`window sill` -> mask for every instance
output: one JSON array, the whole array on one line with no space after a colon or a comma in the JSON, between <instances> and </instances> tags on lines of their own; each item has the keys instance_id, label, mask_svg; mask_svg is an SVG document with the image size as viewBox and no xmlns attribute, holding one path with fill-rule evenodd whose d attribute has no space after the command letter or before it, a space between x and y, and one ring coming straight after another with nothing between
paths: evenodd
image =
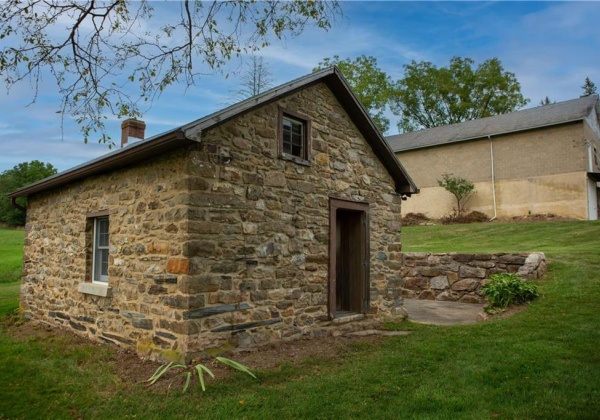
<instances>
[{"instance_id":1,"label":"window sill","mask_svg":"<svg viewBox=\"0 0 600 420\"><path fill-rule=\"evenodd\" d=\"M284 153L281 153L279 157L284 160L291 161L297 164L305 166L312 166L311 162L302 158L292 155Z\"/></svg>"},{"instance_id":2,"label":"window sill","mask_svg":"<svg viewBox=\"0 0 600 420\"><path fill-rule=\"evenodd\" d=\"M103 297L112 297L112 288L107 285L98 284L94 283L81 283L78 288L78 291L85 294L93 295Z\"/></svg>"}]
</instances>

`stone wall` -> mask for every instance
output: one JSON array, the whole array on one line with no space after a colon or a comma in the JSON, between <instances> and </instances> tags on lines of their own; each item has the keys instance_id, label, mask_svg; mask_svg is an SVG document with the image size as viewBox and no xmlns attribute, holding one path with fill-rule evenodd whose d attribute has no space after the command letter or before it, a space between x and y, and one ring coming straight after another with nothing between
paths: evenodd
<instances>
[{"instance_id":1,"label":"stone wall","mask_svg":"<svg viewBox=\"0 0 600 420\"><path fill-rule=\"evenodd\" d=\"M394 305L400 306L399 272L400 262L400 197L393 192L393 181L328 88L321 84L302 91L243 115L204 134L201 148L190 155L187 170L192 191L190 197L189 241L184 245L184 253L189 260L190 272L181 282L181 291L195 297L197 301L186 314L191 333L186 350L190 355L207 347L254 345L271 340L313 334L328 323L328 289L329 197L335 197L369 202L370 222L371 271L370 314L374 317L390 316ZM311 165L302 165L279 158L276 140L278 111L280 107L293 114L300 114L311 121Z\"/></svg>"},{"instance_id":2,"label":"stone wall","mask_svg":"<svg viewBox=\"0 0 600 420\"><path fill-rule=\"evenodd\" d=\"M207 349L257 344L276 339L321 333L329 326L327 301L328 295L329 197L369 202L370 223L370 318L383 318L395 314L401 304L400 197L395 193L393 180L326 85L320 83L225 122L203 133L201 143L122 169L29 197L21 303L26 316L69 328L93 339L137 348L139 354L156 358L190 358ZM280 158L277 149L277 119L279 108L310 118L312 154L306 166ZM108 287L103 297L89 292L91 247L89 213L108 211L110 231Z\"/></svg>"},{"instance_id":3,"label":"stone wall","mask_svg":"<svg viewBox=\"0 0 600 420\"><path fill-rule=\"evenodd\" d=\"M172 352L177 355L186 336L171 324L184 317L181 302L172 298L178 288L179 273L172 266L182 258L182 246L187 236L187 207L183 204L188 196L186 185L181 182L178 169L183 165L186 154L184 150L126 169L95 177L29 198L28 205L21 299L21 306L26 316L64 326L95 340L137 347L142 354L148 349L158 347L168 355ZM107 209L110 224L109 281L104 296L80 292L82 284L91 284L91 223L87 215Z\"/></svg>"},{"instance_id":4,"label":"stone wall","mask_svg":"<svg viewBox=\"0 0 600 420\"><path fill-rule=\"evenodd\" d=\"M481 303L485 301L481 289L493 274L502 273L516 273L524 279L538 279L546 272L546 261L543 253L493 254L468 254L452 253L448 254L428 253L404 253L403 258L403 266L401 272L403 279L403 297L433 300L456 301L467 303Z\"/></svg>"}]
</instances>

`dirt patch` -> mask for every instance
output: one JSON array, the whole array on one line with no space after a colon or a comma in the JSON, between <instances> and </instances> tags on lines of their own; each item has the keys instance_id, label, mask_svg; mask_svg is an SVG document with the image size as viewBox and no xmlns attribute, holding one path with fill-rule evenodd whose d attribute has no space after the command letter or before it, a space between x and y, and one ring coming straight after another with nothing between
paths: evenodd
<instances>
[{"instance_id":1,"label":"dirt patch","mask_svg":"<svg viewBox=\"0 0 600 420\"><path fill-rule=\"evenodd\" d=\"M502 218L498 218L491 220L489 216L482 212L474 211L459 217L453 215L449 215L439 219L433 219L428 217L422 213L409 213L402 217L402 222L403 226L421 226L441 224L447 225L454 224L483 223L489 222L498 223L514 223L560 221L573 221L577 219L560 216L553 214L531 214L523 216L518 216Z\"/></svg>"},{"instance_id":2,"label":"dirt patch","mask_svg":"<svg viewBox=\"0 0 600 420\"><path fill-rule=\"evenodd\" d=\"M498 313L490 314L484 312L480 313L478 317L478 321L488 321L496 319L501 319L508 318L514 315L526 311L529 307L529 303L524 303L526 304L511 305L503 311Z\"/></svg>"},{"instance_id":3,"label":"dirt patch","mask_svg":"<svg viewBox=\"0 0 600 420\"><path fill-rule=\"evenodd\" d=\"M238 349L221 354L243 364L254 371L263 370L274 370L285 364L297 365L307 360L318 359L334 359L354 351L358 345L378 346L384 338L382 335L328 336L316 338L302 338L291 341L277 341L254 349ZM0 326L13 338L19 341L57 342L65 349L87 346L99 346L109 353L108 359L114 367L114 373L123 383L132 385L145 383L162 363L140 358L133 350L119 347L115 345L93 342L68 330L46 324L32 321L24 322L18 317L10 317L2 321ZM168 392L172 382L171 390L180 390L183 383L183 377L173 370L151 388L159 392ZM231 374L232 369L213 360L207 359L201 361L211 369L219 381ZM526 310L528 305L514 305L501 313L487 316L487 319L505 318ZM191 386L198 386L195 381Z\"/></svg>"},{"instance_id":4,"label":"dirt patch","mask_svg":"<svg viewBox=\"0 0 600 420\"><path fill-rule=\"evenodd\" d=\"M446 216L440 219L440 222L445 225L452 224L465 224L474 223L489 222L490 218L485 214L481 212L477 211L473 211L467 214L461 215L454 214Z\"/></svg>"},{"instance_id":5,"label":"dirt patch","mask_svg":"<svg viewBox=\"0 0 600 420\"><path fill-rule=\"evenodd\" d=\"M238 349L221 354L245 365L254 371L261 370L273 370L284 364L290 364L294 365L308 359L325 359L334 358L351 351L353 346L359 343L364 343L370 345L376 345L384 338L379 335L366 335L368 336L337 337L303 338L291 341L280 341L271 343L259 348L249 349ZM155 373L156 369L163 363L142 359L132 350L105 343L96 343L79 336L68 330L32 321L24 322L14 316L2 321L2 328L13 338L20 341L60 342L62 346L73 348L80 346L98 346L109 352L109 359L114 366L114 372L123 383L136 384L143 383ZM173 381L172 389L180 390L183 382L174 370L152 388L161 391L166 391ZM213 371L217 380L225 378L231 373L232 369L213 360L207 359L201 361Z\"/></svg>"},{"instance_id":6,"label":"dirt patch","mask_svg":"<svg viewBox=\"0 0 600 420\"><path fill-rule=\"evenodd\" d=\"M532 214L524 216L518 216L507 218L501 218L495 219L495 222L511 223L528 222L537 222L560 221L572 221L578 219L570 218L556 215L549 213L551 214Z\"/></svg>"},{"instance_id":7,"label":"dirt patch","mask_svg":"<svg viewBox=\"0 0 600 420\"><path fill-rule=\"evenodd\" d=\"M18 317L10 317L2 321L2 326L11 338L25 342L58 342L64 349L88 346L95 346L102 347L109 351L109 360L115 364L115 372L123 382L140 383L149 378L161 364L153 361L141 359L134 351L113 345L94 342L78 335L68 330L55 327L45 323L30 321L24 322Z\"/></svg>"},{"instance_id":8,"label":"dirt patch","mask_svg":"<svg viewBox=\"0 0 600 420\"><path fill-rule=\"evenodd\" d=\"M410 226L427 225L432 220L423 213L408 213L401 217L403 226Z\"/></svg>"}]
</instances>

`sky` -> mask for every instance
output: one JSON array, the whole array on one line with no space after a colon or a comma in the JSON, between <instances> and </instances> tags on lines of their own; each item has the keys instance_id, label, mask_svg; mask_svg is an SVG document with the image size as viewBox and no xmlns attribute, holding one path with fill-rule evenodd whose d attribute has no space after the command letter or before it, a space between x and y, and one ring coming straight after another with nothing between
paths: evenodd
<instances>
[{"instance_id":1,"label":"sky","mask_svg":"<svg viewBox=\"0 0 600 420\"><path fill-rule=\"evenodd\" d=\"M515 2L511 1L471 2L390 1L376 2L342 1L343 13L328 31L310 28L297 37L289 37L258 52L270 69L275 86L308 74L326 57L354 58L364 55L376 57L380 68L394 80L402 78L405 65L413 61L428 61L438 66L446 66L453 56L472 58L477 65L489 58L499 58L505 70L515 74L524 96L531 100L527 107L536 106L546 97L558 102L579 97L584 80L587 76L600 87L600 2ZM60 172L110 152L108 146L92 140L86 145L73 118L62 119L56 112L60 107L60 97L55 86L49 78L32 105L33 92L28 82L17 85L8 92L0 91L0 173L22 162L37 160L53 164ZM142 118L147 124L146 137L165 132L231 105L241 82L234 76L215 75L202 77L196 85L186 90L182 85L173 86L154 101ZM107 131L117 142L120 137L120 121L107 114ZM154 2L163 11L178 11L179 5L174 2ZM227 71L243 68L237 59L227 67ZM386 134L390 135L398 132L392 115L392 128Z\"/></svg>"}]
</instances>

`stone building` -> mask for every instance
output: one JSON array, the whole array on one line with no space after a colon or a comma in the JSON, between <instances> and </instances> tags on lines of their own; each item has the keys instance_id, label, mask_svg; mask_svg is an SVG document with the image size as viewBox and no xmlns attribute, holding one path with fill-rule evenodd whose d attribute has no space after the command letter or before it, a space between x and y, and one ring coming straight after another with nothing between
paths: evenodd
<instances>
[{"instance_id":1,"label":"stone building","mask_svg":"<svg viewBox=\"0 0 600 420\"><path fill-rule=\"evenodd\" d=\"M386 139L421 190L419 195L409 200L403 208L403 213L417 212L438 218L450 213L455 205L454 198L436 183L447 172L474 182L477 191L469 203L469 209L483 212L490 216L504 217L551 213L562 216L593 220L599 218L600 182L600 128L598 120L600 108L597 94L587 97L476 120L393 136Z\"/></svg>"},{"instance_id":2,"label":"stone building","mask_svg":"<svg viewBox=\"0 0 600 420\"><path fill-rule=\"evenodd\" d=\"M190 358L206 349L255 344L286 337L321 333L341 319L383 319L397 315L401 304L400 271L401 260L400 213L402 199L418 191L336 68L303 77L199 120L155 137L144 139L144 123L132 120L123 122L122 149L13 192L11 198L26 196L28 200L21 306L26 316L66 327L93 339L135 347L138 353L156 358Z\"/></svg>"}]
</instances>

